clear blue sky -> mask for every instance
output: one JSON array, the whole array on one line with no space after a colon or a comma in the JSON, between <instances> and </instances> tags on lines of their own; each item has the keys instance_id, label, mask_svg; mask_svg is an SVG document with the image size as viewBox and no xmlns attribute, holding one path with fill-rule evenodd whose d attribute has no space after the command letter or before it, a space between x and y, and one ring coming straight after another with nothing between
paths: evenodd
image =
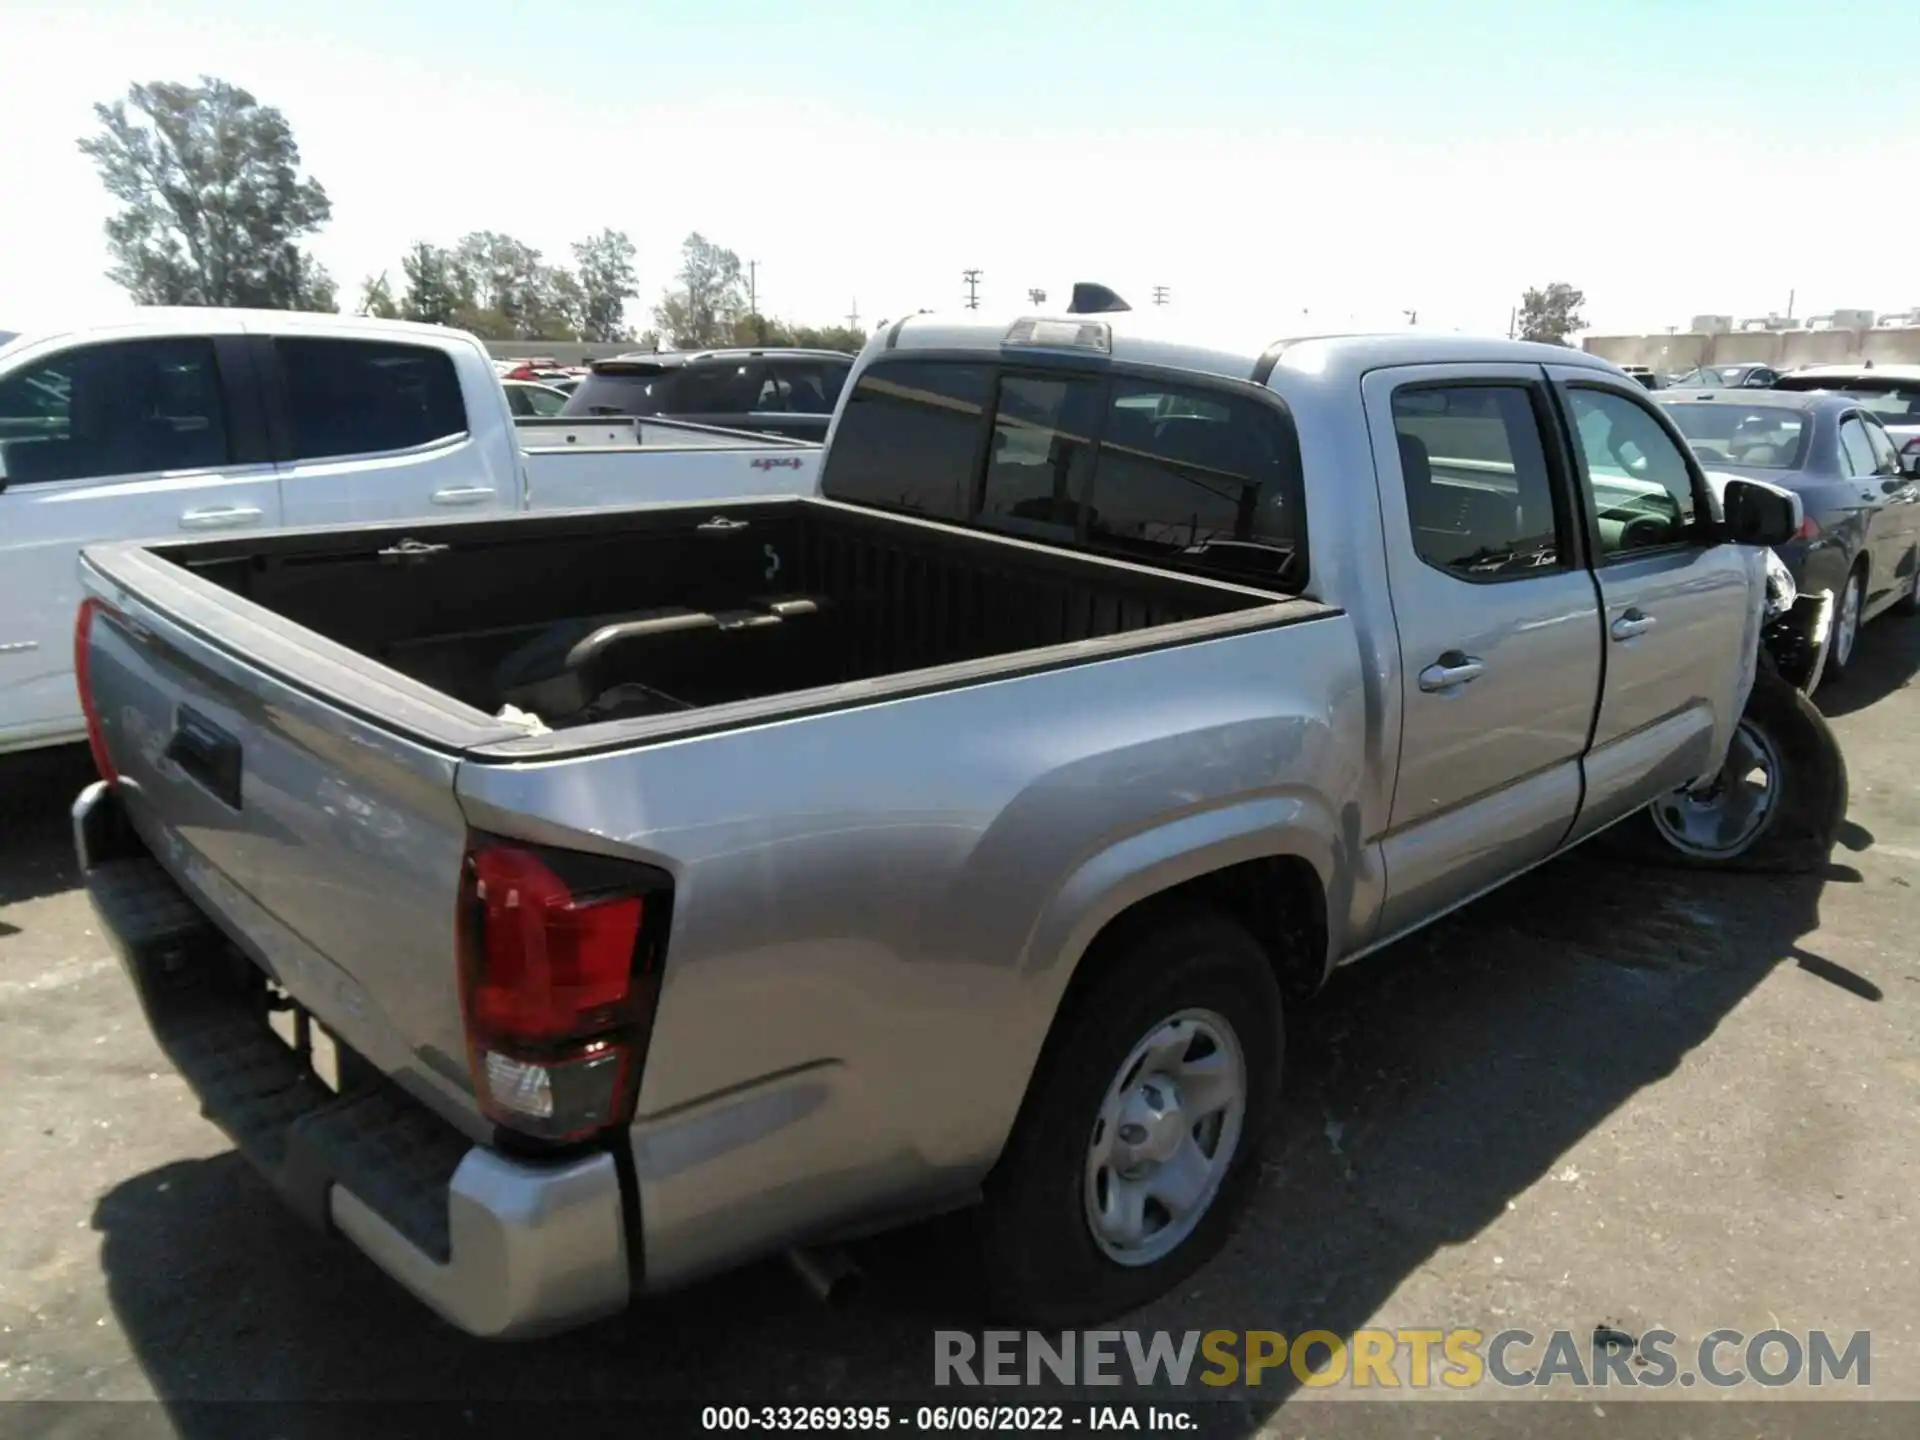
<instances>
[{"instance_id":1,"label":"clear blue sky","mask_svg":"<svg viewBox=\"0 0 1920 1440\"><path fill-rule=\"evenodd\" d=\"M640 247L644 306L670 275L678 239L695 228L761 261L770 309L806 320L953 302L962 265L981 266L993 301L1100 277L1126 292L1169 283L1181 305L1370 324L1417 307L1424 322L1500 329L1520 288L1562 278L1585 288L1598 327L1661 327L1703 310L1809 309L1920 304L1907 180L1920 138L1920 88L1904 58L1920 54L1920 3L1800 5L1731 0L1417 4L1161 3L786 4L323 0L174 0L162 11L130 4L0 0L0 50L8 55L0 195L41 197L38 246L0 254L0 328L48 322L67 294L107 299L99 228L106 201L72 138L90 125L87 106L138 80L219 73L284 109L336 209L313 246L350 296L416 237L448 241L482 226L518 234L561 259L567 240L606 224L629 231Z\"/></svg>"}]
</instances>

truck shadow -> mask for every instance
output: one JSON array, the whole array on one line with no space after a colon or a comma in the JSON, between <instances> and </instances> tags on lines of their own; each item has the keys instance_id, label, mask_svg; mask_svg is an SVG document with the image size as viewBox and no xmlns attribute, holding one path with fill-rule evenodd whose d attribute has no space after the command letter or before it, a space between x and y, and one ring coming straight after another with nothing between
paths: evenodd
<instances>
[{"instance_id":1,"label":"truck shadow","mask_svg":"<svg viewBox=\"0 0 1920 1440\"><path fill-rule=\"evenodd\" d=\"M65 891L80 883L70 829L70 808L78 793L97 777L88 748L82 744L56 747L0 757L0 907Z\"/></svg>"},{"instance_id":2,"label":"truck shadow","mask_svg":"<svg viewBox=\"0 0 1920 1440\"><path fill-rule=\"evenodd\" d=\"M1839 985L1860 978L1796 946L1817 923L1822 880L1705 877L1619 867L1575 853L1340 976L1318 1000L1291 1016L1288 1116L1275 1133L1256 1205L1224 1257L1125 1325L1148 1329L1323 1329L1349 1335L1440 1249L1471 1239L1632 1095L1669 1074L1776 965L1790 958ZM702 1404L966 1400L965 1392L931 1392L935 1329L976 1328L958 1223L928 1225L863 1246L868 1282L847 1304L822 1305L779 1264L761 1264L568 1336L508 1347L473 1342L441 1324L348 1248L305 1231L234 1155L170 1165L119 1185L94 1210L112 1307L181 1435L223 1434L221 1401L458 1401L464 1413L500 1400L621 1401L690 1429ZM1234 1432L1255 1430L1289 1394L1270 1374L1260 1390L1213 1414ZM1110 1403L1147 1397L1109 1389L1091 1397Z\"/></svg>"}]
</instances>

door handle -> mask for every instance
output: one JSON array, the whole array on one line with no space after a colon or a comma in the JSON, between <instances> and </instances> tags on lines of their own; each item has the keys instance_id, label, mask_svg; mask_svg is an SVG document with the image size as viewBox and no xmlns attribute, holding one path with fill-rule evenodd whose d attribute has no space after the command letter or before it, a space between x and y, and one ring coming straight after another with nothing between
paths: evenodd
<instances>
[{"instance_id":1,"label":"door handle","mask_svg":"<svg viewBox=\"0 0 1920 1440\"><path fill-rule=\"evenodd\" d=\"M1610 633L1617 642L1637 637L1652 629L1657 623L1654 617L1648 616L1637 609L1629 609L1611 624Z\"/></svg>"},{"instance_id":2,"label":"door handle","mask_svg":"<svg viewBox=\"0 0 1920 1440\"><path fill-rule=\"evenodd\" d=\"M182 528L201 529L231 528L257 523L262 517L263 511L259 507L228 506L224 507L209 507L186 511L179 517Z\"/></svg>"},{"instance_id":3,"label":"door handle","mask_svg":"<svg viewBox=\"0 0 1920 1440\"><path fill-rule=\"evenodd\" d=\"M443 488L432 493L431 498L433 503L441 505L465 505L478 503L493 498L496 492L492 486L458 486Z\"/></svg>"},{"instance_id":4,"label":"door handle","mask_svg":"<svg viewBox=\"0 0 1920 1440\"><path fill-rule=\"evenodd\" d=\"M1481 676L1484 667L1479 659L1451 651L1442 655L1439 660L1422 670L1417 677L1422 692L1436 693L1469 683Z\"/></svg>"}]
</instances>

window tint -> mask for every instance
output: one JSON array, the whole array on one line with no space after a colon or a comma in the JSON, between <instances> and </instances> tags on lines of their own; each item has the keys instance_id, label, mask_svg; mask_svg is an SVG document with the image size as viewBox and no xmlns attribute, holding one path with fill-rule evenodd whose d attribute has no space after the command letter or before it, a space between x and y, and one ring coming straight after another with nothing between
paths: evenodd
<instances>
[{"instance_id":1,"label":"window tint","mask_svg":"<svg viewBox=\"0 0 1920 1440\"><path fill-rule=\"evenodd\" d=\"M1393 413L1414 548L1424 562L1467 580L1490 580L1521 577L1561 564L1550 470L1530 392L1520 385L1401 389L1393 398Z\"/></svg>"},{"instance_id":2,"label":"window tint","mask_svg":"<svg viewBox=\"0 0 1920 1440\"><path fill-rule=\"evenodd\" d=\"M672 385L673 372L651 362L604 362L581 380L570 396L562 413L571 416L655 416L671 408L668 398Z\"/></svg>"},{"instance_id":3,"label":"window tint","mask_svg":"<svg viewBox=\"0 0 1920 1440\"><path fill-rule=\"evenodd\" d=\"M707 414L743 414L758 408L765 377L764 367L758 362L727 362L687 365L678 376L669 413L692 415Z\"/></svg>"},{"instance_id":4,"label":"window tint","mask_svg":"<svg viewBox=\"0 0 1920 1440\"><path fill-rule=\"evenodd\" d=\"M834 365L813 361L776 360L769 363L769 387L774 393L773 403L762 403L759 408L781 410L797 414L826 415L832 412L849 369L847 365Z\"/></svg>"},{"instance_id":5,"label":"window tint","mask_svg":"<svg viewBox=\"0 0 1920 1440\"><path fill-rule=\"evenodd\" d=\"M27 483L215 467L227 463L230 455L214 348L210 340L184 338L116 343L63 352L0 380L0 431L10 483Z\"/></svg>"},{"instance_id":6,"label":"window tint","mask_svg":"<svg viewBox=\"0 0 1920 1440\"><path fill-rule=\"evenodd\" d=\"M1898 452L1891 439L1879 424L1871 422L1863 422L1863 426L1872 449L1875 461L1875 473L1884 476L1896 476L1901 474Z\"/></svg>"},{"instance_id":7,"label":"window tint","mask_svg":"<svg viewBox=\"0 0 1920 1440\"><path fill-rule=\"evenodd\" d=\"M281 337L274 342L282 373L294 458L304 460L406 449L465 434L467 427L463 403L452 359L436 349L388 342Z\"/></svg>"},{"instance_id":8,"label":"window tint","mask_svg":"<svg viewBox=\"0 0 1920 1440\"><path fill-rule=\"evenodd\" d=\"M1857 418L1849 417L1840 422L1839 435L1845 469L1849 475L1857 477L1873 475L1877 463L1863 425Z\"/></svg>"},{"instance_id":9,"label":"window tint","mask_svg":"<svg viewBox=\"0 0 1920 1440\"><path fill-rule=\"evenodd\" d=\"M1289 426L1277 411L1250 396L1122 378L1116 381L1097 458L1085 534L1091 546L1143 561L1221 572L1228 578L1296 586L1304 583L1304 536L1298 452Z\"/></svg>"},{"instance_id":10,"label":"window tint","mask_svg":"<svg viewBox=\"0 0 1920 1440\"><path fill-rule=\"evenodd\" d=\"M1100 417L1102 383L1096 380L1006 376L1001 379L978 520L990 526L1044 538L1073 540L1078 534L1092 468L1093 439Z\"/></svg>"},{"instance_id":11,"label":"window tint","mask_svg":"<svg viewBox=\"0 0 1920 1440\"><path fill-rule=\"evenodd\" d=\"M510 411L515 417L530 417L536 414L531 394L520 386L509 385L504 388Z\"/></svg>"},{"instance_id":12,"label":"window tint","mask_svg":"<svg viewBox=\"0 0 1920 1440\"><path fill-rule=\"evenodd\" d=\"M839 419L822 476L822 492L830 498L950 520L965 518L971 499L971 479L978 459L991 373L983 366L917 362L882 362L864 371Z\"/></svg>"},{"instance_id":13,"label":"window tint","mask_svg":"<svg viewBox=\"0 0 1920 1440\"><path fill-rule=\"evenodd\" d=\"M1640 405L1611 392L1575 387L1567 391L1578 440L1599 521L1600 548L1604 557L1686 543L1691 537L1696 501L1687 460L1668 432Z\"/></svg>"}]
</instances>

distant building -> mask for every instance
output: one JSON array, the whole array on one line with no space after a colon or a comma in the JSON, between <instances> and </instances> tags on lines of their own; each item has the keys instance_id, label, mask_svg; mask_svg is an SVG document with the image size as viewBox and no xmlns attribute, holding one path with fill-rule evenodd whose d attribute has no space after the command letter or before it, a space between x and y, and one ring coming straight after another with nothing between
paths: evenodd
<instances>
[{"instance_id":1,"label":"distant building","mask_svg":"<svg viewBox=\"0 0 1920 1440\"><path fill-rule=\"evenodd\" d=\"M1733 317L1729 315L1718 315L1704 314L1692 316L1688 326L1688 332L1712 335L1728 333L1733 330Z\"/></svg>"}]
</instances>

